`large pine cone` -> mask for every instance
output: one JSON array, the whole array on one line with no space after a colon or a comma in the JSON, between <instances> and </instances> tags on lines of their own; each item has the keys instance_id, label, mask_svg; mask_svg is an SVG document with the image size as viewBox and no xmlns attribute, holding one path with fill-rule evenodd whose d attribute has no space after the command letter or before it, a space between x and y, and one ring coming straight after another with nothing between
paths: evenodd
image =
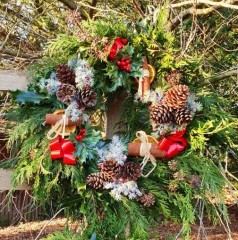
<instances>
[{"instance_id":1,"label":"large pine cone","mask_svg":"<svg viewBox=\"0 0 238 240\"><path fill-rule=\"evenodd\" d=\"M169 89L166 94L165 100L168 106L174 109L176 109L183 108L186 104L187 100L189 96L189 88L185 85L178 85Z\"/></svg>"},{"instance_id":2,"label":"large pine cone","mask_svg":"<svg viewBox=\"0 0 238 240\"><path fill-rule=\"evenodd\" d=\"M56 94L57 98L57 99L66 104L68 104L73 100L76 90L75 92L75 87L73 85L65 84L61 84L58 89Z\"/></svg>"},{"instance_id":3,"label":"large pine cone","mask_svg":"<svg viewBox=\"0 0 238 240\"><path fill-rule=\"evenodd\" d=\"M120 172L120 168L121 168L117 161L116 161L112 159L108 159L103 162L102 171L108 178L113 179L113 178L118 176Z\"/></svg>"},{"instance_id":4,"label":"large pine cone","mask_svg":"<svg viewBox=\"0 0 238 240\"><path fill-rule=\"evenodd\" d=\"M84 87L79 93L75 95L75 100L77 101L79 108L83 108L94 107L96 105L97 101L97 96L95 92L92 89Z\"/></svg>"},{"instance_id":5,"label":"large pine cone","mask_svg":"<svg viewBox=\"0 0 238 240\"><path fill-rule=\"evenodd\" d=\"M171 71L165 75L165 80L172 86L174 86L180 84L180 82L182 78L182 74L181 72L177 70L172 70L174 71Z\"/></svg>"},{"instance_id":6,"label":"large pine cone","mask_svg":"<svg viewBox=\"0 0 238 240\"><path fill-rule=\"evenodd\" d=\"M150 207L154 205L155 203L155 198L153 194L151 193L147 193L149 194L146 194L140 197L139 200L145 207Z\"/></svg>"},{"instance_id":7,"label":"large pine cone","mask_svg":"<svg viewBox=\"0 0 238 240\"><path fill-rule=\"evenodd\" d=\"M74 70L70 68L67 64L61 64L60 66L59 64L56 70L56 75L59 80L61 83L65 83L73 85L75 85L75 74Z\"/></svg>"},{"instance_id":8,"label":"large pine cone","mask_svg":"<svg viewBox=\"0 0 238 240\"><path fill-rule=\"evenodd\" d=\"M165 123L168 123L173 121L173 109L165 105L158 105L160 106L155 106L150 113L150 119L157 125Z\"/></svg>"},{"instance_id":9,"label":"large pine cone","mask_svg":"<svg viewBox=\"0 0 238 240\"><path fill-rule=\"evenodd\" d=\"M183 108L181 109L177 109L175 112L174 116L174 120L177 125L182 125L186 126L191 122L192 118L192 117L189 110L187 108Z\"/></svg>"},{"instance_id":10,"label":"large pine cone","mask_svg":"<svg viewBox=\"0 0 238 240\"><path fill-rule=\"evenodd\" d=\"M103 189L104 185L104 183L110 181L110 180L104 173L100 172L95 172L97 173L93 173L89 175L88 176L86 180L87 184L87 185L95 189Z\"/></svg>"},{"instance_id":11,"label":"large pine cone","mask_svg":"<svg viewBox=\"0 0 238 240\"><path fill-rule=\"evenodd\" d=\"M134 162L130 162L130 160L128 163L127 161L121 169L120 177L125 180L132 181L137 181L137 179L141 177L142 172L141 169L140 164Z\"/></svg>"}]
</instances>

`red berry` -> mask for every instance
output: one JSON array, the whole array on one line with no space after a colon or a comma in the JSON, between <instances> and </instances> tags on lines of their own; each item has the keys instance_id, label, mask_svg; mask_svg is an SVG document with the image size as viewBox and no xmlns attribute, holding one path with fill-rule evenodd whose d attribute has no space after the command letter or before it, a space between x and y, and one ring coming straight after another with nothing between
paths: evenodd
<instances>
[{"instance_id":1,"label":"red berry","mask_svg":"<svg viewBox=\"0 0 238 240\"><path fill-rule=\"evenodd\" d=\"M78 135L74 138L78 141L82 141L83 137L80 135Z\"/></svg>"},{"instance_id":2,"label":"red berry","mask_svg":"<svg viewBox=\"0 0 238 240\"><path fill-rule=\"evenodd\" d=\"M117 64L119 66L123 65L122 64L122 62L121 61L117 61L116 65Z\"/></svg>"},{"instance_id":3,"label":"red berry","mask_svg":"<svg viewBox=\"0 0 238 240\"><path fill-rule=\"evenodd\" d=\"M123 45L127 45L128 41L126 38L122 38L120 39Z\"/></svg>"}]
</instances>

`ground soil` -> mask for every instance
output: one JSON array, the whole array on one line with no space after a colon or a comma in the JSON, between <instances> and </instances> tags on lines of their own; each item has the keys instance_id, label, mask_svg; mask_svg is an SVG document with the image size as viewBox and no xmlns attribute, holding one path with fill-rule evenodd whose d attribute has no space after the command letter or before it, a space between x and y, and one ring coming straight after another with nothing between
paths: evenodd
<instances>
[{"instance_id":1,"label":"ground soil","mask_svg":"<svg viewBox=\"0 0 238 240\"><path fill-rule=\"evenodd\" d=\"M63 230L66 224L66 218L57 218L50 222L48 220L35 222L31 222L23 224L19 224L18 226L12 226L0 229L0 240L34 240L38 235L41 231L40 237L38 239L45 237L54 231ZM192 235L190 240L194 240L198 239L200 240L204 239L213 240L227 240L229 239L223 227L218 225L214 227L208 220L204 220L205 230L207 237L201 236L199 239L198 236L199 224L192 226ZM175 239L177 235L181 228L180 224L175 224L171 222L167 222L166 224L159 225L157 229L154 229L151 233L151 240L170 240ZM231 222L230 226L231 232L231 236L233 240L238 240L238 207L231 207L229 210ZM179 237L178 240L183 240L183 237ZM76 227L72 225L72 229Z\"/></svg>"}]
</instances>

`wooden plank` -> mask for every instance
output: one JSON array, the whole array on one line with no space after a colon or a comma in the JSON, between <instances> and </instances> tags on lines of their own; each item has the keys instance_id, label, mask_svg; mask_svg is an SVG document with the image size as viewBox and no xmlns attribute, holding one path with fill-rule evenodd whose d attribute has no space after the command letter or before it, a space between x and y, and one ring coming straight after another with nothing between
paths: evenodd
<instances>
[{"instance_id":1,"label":"wooden plank","mask_svg":"<svg viewBox=\"0 0 238 240\"><path fill-rule=\"evenodd\" d=\"M12 172L11 170L0 169L0 190L10 190L11 188ZM16 187L16 190L29 190L31 189L30 186L29 186L25 183L23 183L23 184Z\"/></svg>"},{"instance_id":2,"label":"wooden plank","mask_svg":"<svg viewBox=\"0 0 238 240\"><path fill-rule=\"evenodd\" d=\"M27 84L32 80L28 79L27 80L26 73L23 71L18 71L4 70L0 70L0 90L18 90L16 89L22 90L26 90L27 88Z\"/></svg>"},{"instance_id":3,"label":"wooden plank","mask_svg":"<svg viewBox=\"0 0 238 240\"><path fill-rule=\"evenodd\" d=\"M22 90L26 90L27 86L30 81L26 76L26 73L22 71L1 70L0 70L0 90L18 90L16 89ZM11 188L11 182L12 174L11 170L8 170L0 169L0 190L10 190ZM26 190L31 188L25 183L21 184L23 185L17 186L16 190ZM4 160L3 156L4 155L0 154L1 157L0 160ZM2 150L3 152L3 147Z\"/></svg>"}]
</instances>

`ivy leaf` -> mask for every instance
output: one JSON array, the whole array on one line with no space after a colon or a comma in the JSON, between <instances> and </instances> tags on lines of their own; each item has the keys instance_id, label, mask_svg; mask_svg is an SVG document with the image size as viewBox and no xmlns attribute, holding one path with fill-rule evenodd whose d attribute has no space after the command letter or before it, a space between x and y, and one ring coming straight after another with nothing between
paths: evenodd
<instances>
[{"instance_id":1,"label":"ivy leaf","mask_svg":"<svg viewBox=\"0 0 238 240\"><path fill-rule=\"evenodd\" d=\"M38 104L43 100L49 98L44 95L40 94L39 94L33 91L26 91L24 92L19 92L16 96L16 102L23 104L30 103Z\"/></svg>"}]
</instances>

